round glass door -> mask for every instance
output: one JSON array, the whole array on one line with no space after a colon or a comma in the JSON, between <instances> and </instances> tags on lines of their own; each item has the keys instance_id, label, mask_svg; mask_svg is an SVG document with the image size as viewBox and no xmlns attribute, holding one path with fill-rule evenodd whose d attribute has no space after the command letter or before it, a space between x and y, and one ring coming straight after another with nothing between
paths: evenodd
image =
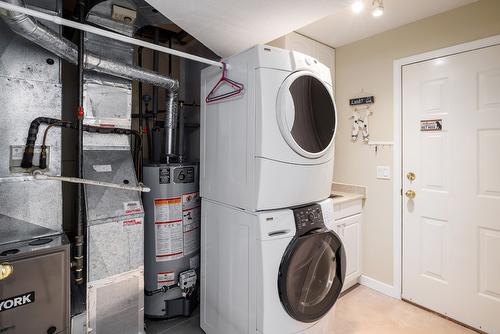
<instances>
[{"instance_id":1,"label":"round glass door","mask_svg":"<svg viewBox=\"0 0 500 334\"><path fill-rule=\"evenodd\" d=\"M314 232L293 240L287 249L280 266L278 282L278 288L282 304L291 317L301 322L313 322L325 315L334 305L341 291L345 276L345 255L342 243L337 235L331 231L326 232Z\"/></svg>"},{"instance_id":2,"label":"round glass door","mask_svg":"<svg viewBox=\"0 0 500 334\"><path fill-rule=\"evenodd\" d=\"M284 138L292 149L301 155L308 158L316 158L322 156L332 143L334 138L336 127L336 109L330 87L326 84L317 76L310 72L300 71L292 74L286 78L281 87L278 94L277 109L277 117L280 130Z\"/></svg>"}]
</instances>

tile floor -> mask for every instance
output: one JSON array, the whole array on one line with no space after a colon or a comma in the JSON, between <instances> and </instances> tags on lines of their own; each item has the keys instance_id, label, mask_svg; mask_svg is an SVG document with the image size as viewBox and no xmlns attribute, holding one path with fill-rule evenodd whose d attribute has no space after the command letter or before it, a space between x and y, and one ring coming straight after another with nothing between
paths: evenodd
<instances>
[{"instance_id":1,"label":"tile floor","mask_svg":"<svg viewBox=\"0 0 500 334\"><path fill-rule=\"evenodd\" d=\"M422 334L426 333L439 334L474 334L475 332L415 306L386 296L363 286L358 286L340 298L334 310L328 318L330 330L327 334ZM147 334L204 334L199 327L199 310L190 319L179 318L167 321L148 321L148 329Z\"/></svg>"},{"instance_id":2,"label":"tile floor","mask_svg":"<svg viewBox=\"0 0 500 334\"><path fill-rule=\"evenodd\" d=\"M363 286L358 286L343 296L336 305L335 311L332 314L329 319L331 331L327 334L396 334L422 334L426 333L439 334L477 333L432 313L402 301L387 296Z\"/></svg>"}]
</instances>

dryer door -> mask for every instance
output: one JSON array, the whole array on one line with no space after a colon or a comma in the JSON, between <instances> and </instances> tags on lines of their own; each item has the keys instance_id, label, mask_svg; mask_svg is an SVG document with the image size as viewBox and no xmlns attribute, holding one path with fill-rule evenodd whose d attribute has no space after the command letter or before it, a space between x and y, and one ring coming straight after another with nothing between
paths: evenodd
<instances>
[{"instance_id":1,"label":"dryer door","mask_svg":"<svg viewBox=\"0 0 500 334\"><path fill-rule=\"evenodd\" d=\"M307 158L318 158L325 154L328 149L332 144L334 138L336 127L336 109L332 93L332 88L314 73L306 71L299 71L292 74L285 79L279 90L277 104L277 120L282 135L290 147L299 154Z\"/></svg>"},{"instance_id":2,"label":"dryer door","mask_svg":"<svg viewBox=\"0 0 500 334\"><path fill-rule=\"evenodd\" d=\"M278 280L278 288L281 301L285 309L292 318L302 322L313 322L324 316L333 306L339 297L345 277L345 251L339 237L333 231L325 230L320 230L320 232L314 231L293 240L288 247L281 262Z\"/></svg>"}]
</instances>

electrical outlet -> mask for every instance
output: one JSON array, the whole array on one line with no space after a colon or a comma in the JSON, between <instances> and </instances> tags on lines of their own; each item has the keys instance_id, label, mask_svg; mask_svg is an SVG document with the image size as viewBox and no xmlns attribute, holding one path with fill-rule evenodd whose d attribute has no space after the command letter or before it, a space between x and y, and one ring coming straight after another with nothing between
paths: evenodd
<instances>
[{"instance_id":1,"label":"electrical outlet","mask_svg":"<svg viewBox=\"0 0 500 334\"><path fill-rule=\"evenodd\" d=\"M388 166L378 166L376 167L377 179L384 179L388 180L392 178L391 177L390 172L391 174L390 167Z\"/></svg>"}]
</instances>

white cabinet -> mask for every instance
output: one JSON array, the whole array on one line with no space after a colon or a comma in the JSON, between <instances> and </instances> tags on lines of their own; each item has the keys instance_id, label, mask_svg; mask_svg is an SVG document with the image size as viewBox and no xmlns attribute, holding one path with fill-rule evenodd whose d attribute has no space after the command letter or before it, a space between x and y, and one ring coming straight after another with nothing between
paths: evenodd
<instances>
[{"instance_id":1,"label":"white cabinet","mask_svg":"<svg viewBox=\"0 0 500 334\"><path fill-rule=\"evenodd\" d=\"M346 254L346 273L343 290L347 289L358 283L360 277L362 273L362 222L362 216L361 212L362 208L362 200L355 200L357 201L348 202L336 207L335 218L336 231L343 242Z\"/></svg>"},{"instance_id":2,"label":"white cabinet","mask_svg":"<svg viewBox=\"0 0 500 334\"><path fill-rule=\"evenodd\" d=\"M357 283L362 273L361 268L361 228L362 214L356 214L356 215L341 219L336 222L338 234L343 242L346 254L346 275L343 290L347 289Z\"/></svg>"}]
</instances>

